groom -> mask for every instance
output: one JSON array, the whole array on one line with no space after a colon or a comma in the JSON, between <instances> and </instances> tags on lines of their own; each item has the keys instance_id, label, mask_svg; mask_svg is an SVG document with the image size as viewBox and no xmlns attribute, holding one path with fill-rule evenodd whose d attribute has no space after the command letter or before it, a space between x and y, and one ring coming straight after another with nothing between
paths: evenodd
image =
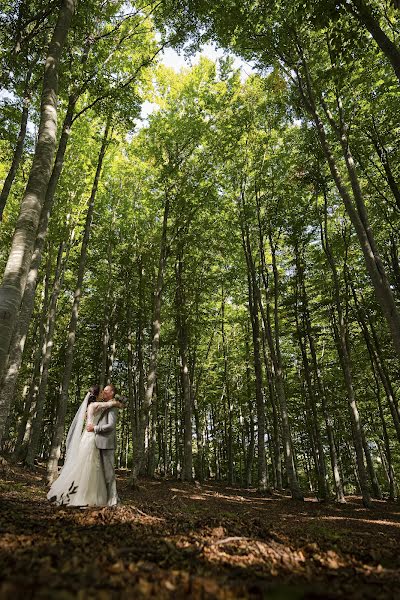
<instances>
[{"instance_id":1,"label":"groom","mask_svg":"<svg viewBox=\"0 0 400 600\"><path fill-rule=\"evenodd\" d=\"M116 434L117 408L109 408L102 413L97 425L89 424L87 430L95 433L95 443L100 452L100 457L107 487L107 506L117 506L119 499L117 494L114 464L114 458L116 443ZM115 386L111 383L106 386L103 391L103 401L108 401L114 398L116 390Z\"/></svg>"}]
</instances>

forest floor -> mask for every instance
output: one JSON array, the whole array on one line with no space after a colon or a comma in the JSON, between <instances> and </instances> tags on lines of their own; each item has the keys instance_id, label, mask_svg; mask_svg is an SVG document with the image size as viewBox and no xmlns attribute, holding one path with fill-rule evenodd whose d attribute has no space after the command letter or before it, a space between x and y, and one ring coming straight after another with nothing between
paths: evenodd
<instances>
[{"instance_id":1,"label":"forest floor","mask_svg":"<svg viewBox=\"0 0 400 600\"><path fill-rule=\"evenodd\" d=\"M347 505L321 504L310 498L300 504L283 495L261 496L256 490L246 490L217 483L187 484L174 481L143 480L139 491L129 490L127 475L119 472L118 485L123 504L115 509L86 509L55 507L47 501L42 468L30 473L12 465L3 469L0 482L0 596L2 600L30 599L81 600L96 598L101 600L155 598L222 599L257 598L283 600L350 598L369 599L398 598L400 586L400 505L377 501L373 510L366 510L357 497L348 498Z\"/></svg>"}]
</instances>

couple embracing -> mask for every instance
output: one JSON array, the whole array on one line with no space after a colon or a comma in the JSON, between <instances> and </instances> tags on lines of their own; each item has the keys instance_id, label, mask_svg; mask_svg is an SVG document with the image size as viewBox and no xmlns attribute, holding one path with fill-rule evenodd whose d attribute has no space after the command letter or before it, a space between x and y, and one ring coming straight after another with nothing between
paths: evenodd
<instances>
[{"instance_id":1,"label":"couple embracing","mask_svg":"<svg viewBox=\"0 0 400 600\"><path fill-rule=\"evenodd\" d=\"M108 384L101 393L98 385L92 386L86 396L77 412L69 430L66 443L66 455L64 465L57 479L52 485L47 495L48 499L56 504L82 507L89 506L116 506L119 500L117 494L114 461L114 455L116 444L116 432L117 410L124 407L123 403L115 399L115 388L114 384Z\"/></svg>"}]
</instances>

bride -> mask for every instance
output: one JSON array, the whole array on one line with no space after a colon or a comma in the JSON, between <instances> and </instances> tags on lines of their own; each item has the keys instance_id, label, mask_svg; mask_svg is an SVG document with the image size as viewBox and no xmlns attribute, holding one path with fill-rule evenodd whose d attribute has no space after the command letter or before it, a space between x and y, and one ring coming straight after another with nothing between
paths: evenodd
<instances>
[{"instance_id":1,"label":"bride","mask_svg":"<svg viewBox=\"0 0 400 600\"><path fill-rule=\"evenodd\" d=\"M59 505L78 506L107 506L107 490L99 450L95 444L95 434L86 430L82 433L86 416L86 424L96 425L104 410L111 408L123 408L123 404L115 399L108 401L98 401L100 397L100 389L98 385L94 385L90 389L77 412L69 430L66 443L66 456L64 464L58 477L52 485L47 495L49 500Z\"/></svg>"}]
</instances>

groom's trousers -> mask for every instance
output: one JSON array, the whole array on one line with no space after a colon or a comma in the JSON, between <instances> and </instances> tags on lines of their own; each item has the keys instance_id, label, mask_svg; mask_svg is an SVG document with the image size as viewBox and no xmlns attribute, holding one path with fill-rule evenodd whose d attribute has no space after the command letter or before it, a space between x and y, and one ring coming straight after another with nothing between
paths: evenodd
<instances>
[{"instance_id":1,"label":"groom's trousers","mask_svg":"<svg viewBox=\"0 0 400 600\"><path fill-rule=\"evenodd\" d=\"M115 469L114 465L115 455L115 449L100 449L100 454L107 490L108 506L114 506L118 504L118 498L116 484Z\"/></svg>"}]
</instances>

